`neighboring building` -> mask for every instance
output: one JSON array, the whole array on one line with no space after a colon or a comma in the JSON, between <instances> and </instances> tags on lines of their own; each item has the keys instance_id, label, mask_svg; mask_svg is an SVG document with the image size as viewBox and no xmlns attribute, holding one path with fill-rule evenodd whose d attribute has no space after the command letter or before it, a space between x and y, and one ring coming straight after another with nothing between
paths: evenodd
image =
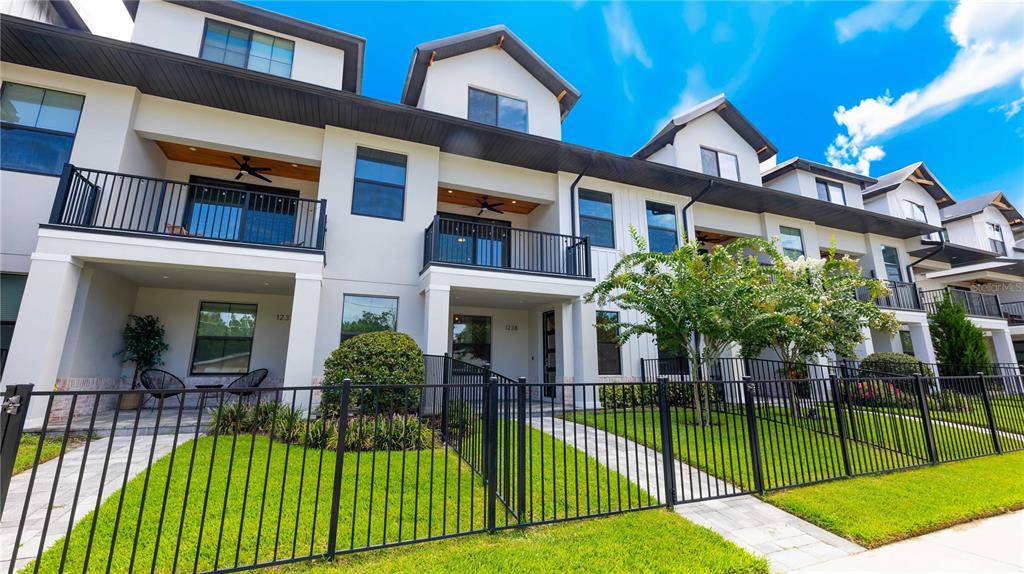
<instances>
[{"instance_id":1,"label":"neighboring building","mask_svg":"<svg viewBox=\"0 0 1024 574\"><path fill-rule=\"evenodd\" d=\"M0 159L4 344L10 343L2 384L29 382L71 389L125 385L131 373L115 360L122 325L130 314L156 314L168 329L164 368L193 383L226 380L252 368L267 368L275 384L307 385L320 379L324 359L343 339L370 329L395 329L411 334L427 354L446 354L535 382L622 380L640 378L640 359L657 357L657 345L648 337L617 346L594 324L622 319L622 311L585 302L583 297L632 243L627 232L632 225L658 249L672 249L688 235L710 246L741 237L779 238L788 254L819 257L833 245L897 287L884 305L895 309L919 358L935 360L910 265L940 232L939 202L921 171L879 192L883 182L796 158L761 174L760 163L776 156L776 148L722 95L674 119L632 158L561 142L561 124L581 94L505 27L497 26L419 45L414 51L400 105L360 95L363 39L239 3L155 1L124 3L135 19L129 42L15 16L3 16L3 153ZM928 198L923 220L881 205L884 198L914 191ZM863 351L897 349L901 339L871 335Z\"/></svg>"}]
</instances>

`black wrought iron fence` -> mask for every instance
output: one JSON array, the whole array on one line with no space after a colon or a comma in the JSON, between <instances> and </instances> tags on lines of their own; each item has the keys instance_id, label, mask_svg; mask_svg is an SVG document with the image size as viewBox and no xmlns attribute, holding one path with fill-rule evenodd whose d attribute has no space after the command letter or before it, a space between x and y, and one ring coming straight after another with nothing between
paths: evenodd
<instances>
[{"instance_id":1,"label":"black wrought iron fence","mask_svg":"<svg viewBox=\"0 0 1024 574\"><path fill-rule=\"evenodd\" d=\"M544 384L510 379L447 357L427 357L424 385L382 385L347 381L340 385L259 389L245 396L217 389L154 392L153 408L132 411L104 410L127 391L53 391L9 386L1 421L4 491L1 528L13 538L3 550L6 570L61 571L232 571L516 527L731 496L1024 449L1024 398L1018 377L984 375L968 377L829 377L696 381L665 376L639 383L556 383L561 401L542 399Z\"/></svg>"}]
</instances>

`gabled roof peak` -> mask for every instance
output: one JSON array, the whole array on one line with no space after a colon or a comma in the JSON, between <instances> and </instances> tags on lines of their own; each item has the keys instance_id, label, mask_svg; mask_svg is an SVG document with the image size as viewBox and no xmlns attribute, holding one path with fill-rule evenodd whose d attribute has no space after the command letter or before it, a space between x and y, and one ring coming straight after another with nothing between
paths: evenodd
<instances>
[{"instance_id":1,"label":"gabled roof peak","mask_svg":"<svg viewBox=\"0 0 1024 574\"><path fill-rule=\"evenodd\" d=\"M500 24L422 43L416 46L404 86L401 100L403 104L414 106L418 103L428 69L433 62L479 50L492 47L499 47L532 75L558 99L563 120L581 96L579 91L560 75L506 26Z\"/></svg>"},{"instance_id":2,"label":"gabled roof peak","mask_svg":"<svg viewBox=\"0 0 1024 574\"><path fill-rule=\"evenodd\" d=\"M1017 227L1024 224L1024 217L1009 201L1003 193L998 190L967 199L957 204L941 210L941 218L944 223L971 216L981 212L989 206L993 206L1002 213L1011 227Z\"/></svg>"},{"instance_id":3,"label":"gabled roof peak","mask_svg":"<svg viewBox=\"0 0 1024 574\"><path fill-rule=\"evenodd\" d=\"M762 172L762 180L765 184L793 170L801 170L814 174L862 185L873 185L877 180L871 177L798 157L793 157Z\"/></svg>"},{"instance_id":4,"label":"gabled roof peak","mask_svg":"<svg viewBox=\"0 0 1024 574\"><path fill-rule=\"evenodd\" d=\"M924 188L935 201L940 209L956 204L955 200L947 190L932 173L923 162L916 162L905 167L878 177L875 184L864 189L863 196L864 200L892 191L908 180L917 184Z\"/></svg>"},{"instance_id":5,"label":"gabled roof peak","mask_svg":"<svg viewBox=\"0 0 1024 574\"><path fill-rule=\"evenodd\" d=\"M675 134L689 123L700 117L712 112L718 113L756 152L759 161L764 161L777 154L777 148L750 122L739 111L723 94L719 94L694 106L671 119L659 132L640 149L634 153L633 157L645 159L666 145L672 142Z\"/></svg>"}]
</instances>

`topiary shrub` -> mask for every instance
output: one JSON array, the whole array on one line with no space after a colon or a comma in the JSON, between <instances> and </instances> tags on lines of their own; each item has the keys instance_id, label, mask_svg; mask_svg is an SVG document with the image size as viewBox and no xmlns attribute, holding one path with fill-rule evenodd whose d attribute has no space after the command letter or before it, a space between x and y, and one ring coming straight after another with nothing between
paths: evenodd
<instances>
[{"instance_id":1,"label":"topiary shrub","mask_svg":"<svg viewBox=\"0 0 1024 574\"><path fill-rule=\"evenodd\" d=\"M406 334L386 331L363 334L350 338L332 352L325 362L323 384L325 389L322 395L320 409L325 416L336 417L339 413L341 393L339 388L347 377L357 384L385 385L389 388L373 389L353 389L350 400L360 413L368 415L385 414L405 414L415 412L420 405L424 375L424 361L422 352L414 340Z\"/></svg>"},{"instance_id":2,"label":"topiary shrub","mask_svg":"<svg viewBox=\"0 0 1024 574\"><path fill-rule=\"evenodd\" d=\"M888 374L898 376L913 376L919 374L926 377L932 377L932 369L915 357L903 353L885 352L875 352L860 361L860 369L873 373Z\"/></svg>"}]
</instances>

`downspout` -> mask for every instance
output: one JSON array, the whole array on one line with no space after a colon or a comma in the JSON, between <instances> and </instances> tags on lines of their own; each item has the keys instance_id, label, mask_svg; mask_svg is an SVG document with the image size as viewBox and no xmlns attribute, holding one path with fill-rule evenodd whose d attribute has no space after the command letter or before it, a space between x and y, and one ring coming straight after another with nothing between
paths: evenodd
<instances>
[{"instance_id":1,"label":"downspout","mask_svg":"<svg viewBox=\"0 0 1024 574\"><path fill-rule=\"evenodd\" d=\"M922 262L928 260L944 250L946 244L943 236L941 232L938 232L939 240L939 245L932 251L924 255L915 261L910 263L906 268L908 279L914 279L913 267Z\"/></svg>"},{"instance_id":2,"label":"downspout","mask_svg":"<svg viewBox=\"0 0 1024 574\"><path fill-rule=\"evenodd\" d=\"M594 162L594 156L592 153L588 162L584 168L577 176L570 186L570 200L572 237L576 237L578 233L576 212L577 206L576 198L577 194L577 186L586 173Z\"/></svg>"},{"instance_id":3,"label":"downspout","mask_svg":"<svg viewBox=\"0 0 1024 574\"><path fill-rule=\"evenodd\" d=\"M691 198L682 208L683 231L684 241L689 241L688 232L688 217L687 212L689 208L703 196L711 190L715 182L713 181L708 181L707 186Z\"/></svg>"}]
</instances>

